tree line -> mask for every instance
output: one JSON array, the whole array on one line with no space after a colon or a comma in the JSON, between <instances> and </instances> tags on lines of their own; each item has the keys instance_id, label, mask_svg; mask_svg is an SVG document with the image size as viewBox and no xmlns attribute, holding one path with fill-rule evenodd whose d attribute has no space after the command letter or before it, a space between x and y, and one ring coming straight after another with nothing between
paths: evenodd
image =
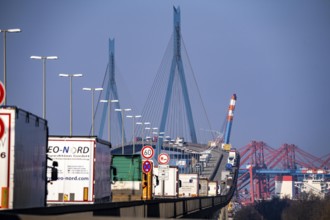
<instances>
[{"instance_id":1,"label":"tree line","mask_svg":"<svg viewBox=\"0 0 330 220\"><path fill-rule=\"evenodd\" d=\"M284 199L280 199L276 197L271 200L267 201L263 201L257 202L255 204L242 207L239 211L236 212L234 219L237 220L330 220L330 197L329 195L322 199L312 194L308 193L304 193L296 200Z\"/></svg>"}]
</instances>

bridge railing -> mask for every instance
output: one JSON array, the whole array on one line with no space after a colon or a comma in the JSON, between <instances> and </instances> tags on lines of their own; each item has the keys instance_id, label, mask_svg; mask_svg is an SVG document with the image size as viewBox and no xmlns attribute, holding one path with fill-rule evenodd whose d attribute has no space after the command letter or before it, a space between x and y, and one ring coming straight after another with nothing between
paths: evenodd
<instances>
[{"instance_id":1,"label":"bridge railing","mask_svg":"<svg viewBox=\"0 0 330 220\"><path fill-rule=\"evenodd\" d=\"M159 199L143 201L138 201L122 202L99 204L60 206L56 206L39 208L8 210L0 212L0 218L2 214L22 214L33 215L50 216L67 214L78 213L93 213L94 216L109 216L143 218L155 217L158 218L179 218L185 216L193 216L200 215L199 212L203 211L208 215L214 212L214 210L218 210L229 202L231 196L225 195L227 196L203 197L188 198L166 199Z\"/></svg>"},{"instance_id":2,"label":"bridge railing","mask_svg":"<svg viewBox=\"0 0 330 220\"><path fill-rule=\"evenodd\" d=\"M23 209L5 210L0 212L0 216L6 214L14 215L17 214L24 214L33 215L50 216L77 213L91 213L95 216L112 216L123 217L146 218L152 217L161 218L178 218L182 217L201 218L210 218L213 213L219 210L230 202L234 194L236 187L238 175L238 167L235 171L233 184L226 195L220 195L212 197L174 198L176 199L158 199L142 201L114 202L110 203L96 204L70 205L66 206L56 206L37 208ZM238 158L238 165L239 163L239 156Z\"/></svg>"}]
</instances>

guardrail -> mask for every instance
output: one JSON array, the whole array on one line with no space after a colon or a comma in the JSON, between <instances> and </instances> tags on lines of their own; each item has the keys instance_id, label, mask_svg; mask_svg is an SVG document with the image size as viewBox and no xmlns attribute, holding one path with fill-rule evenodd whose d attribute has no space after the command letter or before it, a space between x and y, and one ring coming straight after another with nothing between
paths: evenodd
<instances>
[{"instance_id":1,"label":"guardrail","mask_svg":"<svg viewBox=\"0 0 330 220\"><path fill-rule=\"evenodd\" d=\"M208 218L212 217L213 213L226 206L230 201L234 194L237 182L238 174L238 168L235 168L235 171L233 184L226 195L220 195L212 197L179 198L171 199L157 199L142 201L116 202L114 203L90 204L77 205L55 206L36 208L24 209L4 210L0 212L0 216L6 214L14 215L18 214L39 215L47 216L54 215L59 215L77 213L93 213L94 216L112 216L123 217L146 218L152 217L157 218L179 218L183 217L188 218ZM238 166L240 159L238 156Z\"/></svg>"},{"instance_id":2,"label":"guardrail","mask_svg":"<svg viewBox=\"0 0 330 220\"><path fill-rule=\"evenodd\" d=\"M188 198L166 199L158 199L143 201L120 202L112 203L81 205L57 206L38 208L7 210L0 212L0 218L2 214L17 214L40 215L46 216L55 215L59 215L77 213L83 213L92 212L94 216L105 216L128 217L147 218L151 217L160 218L179 218L185 216L198 216L204 218L208 217L215 211L226 205L232 197L227 195L226 196L204 197ZM200 216L202 213L206 213L203 216Z\"/></svg>"}]
</instances>

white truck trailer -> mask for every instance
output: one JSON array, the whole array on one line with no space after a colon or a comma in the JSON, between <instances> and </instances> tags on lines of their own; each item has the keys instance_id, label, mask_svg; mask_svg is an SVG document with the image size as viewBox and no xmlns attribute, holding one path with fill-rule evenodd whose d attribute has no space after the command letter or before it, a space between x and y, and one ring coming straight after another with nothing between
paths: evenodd
<instances>
[{"instance_id":1,"label":"white truck trailer","mask_svg":"<svg viewBox=\"0 0 330 220\"><path fill-rule=\"evenodd\" d=\"M60 204L91 204L111 201L110 170L111 157L110 152L111 144L94 136L50 136L48 139L48 156L52 159L58 162L58 180L49 185L48 189L47 204L50 206Z\"/></svg>"},{"instance_id":2,"label":"white truck trailer","mask_svg":"<svg viewBox=\"0 0 330 220\"><path fill-rule=\"evenodd\" d=\"M216 181L209 181L208 188L208 196L217 196L218 192L218 182Z\"/></svg>"},{"instance_id":3,"label":"white truck trailer","mask_svg":"<svg viewBox=\"0 0 330 220\"><path fill-rule=\"evenodd\" d=\"M179 197L198 197L199 195L199 175L197 174L179 174Z\"/></svg>"},{"instance_id":4,"label":"white truck trailer","mask_svg":"<svg viewBox=\"0 0 330 220\"><path fill-rule=\"evenodd\" d=\"M154 182L154 196L157 197L168 197L173 198L178 197L179 184L179 180L178 167L176 166L162 165L158 165L160 166L155 166L153 170L153 174L155 177L156 181L152 181Z\"/></svg>"},{"instance_id":5,"label":"white truck trailer","mask_svg":"<svg viewBox=\"0 0 330 220\"><path fill-rule=\"evenodd\" d=\"M16 209L25 208L42 207L46 205L47 182L46 178L47 166L47 156L46 154L47 148L48 128L47 121L39 117L21 109L14 107L5 107L0 107L0 209Z\"/></svg>"},{"instance_id":6,"label":"white truck trailer","mask_svg":"<svg viewBox=\"0 0 330 220\"><path fill-rule=\"evenodd\" d=\"M200 178L199 181L199 196L208 196L208 189L209 185L208 187L209 180L206 178Z\"/></svg>"}]
</instances>

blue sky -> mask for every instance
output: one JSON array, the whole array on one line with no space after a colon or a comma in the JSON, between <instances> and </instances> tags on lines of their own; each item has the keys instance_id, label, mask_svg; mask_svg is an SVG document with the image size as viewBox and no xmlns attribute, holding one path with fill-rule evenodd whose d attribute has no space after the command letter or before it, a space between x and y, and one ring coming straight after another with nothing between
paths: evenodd
<instances>
[{"instance_id":1,"label":"blue sky","mask_svg":"<svg viewBox=\"0 0 330 220\"><path fill-rule=\"evenodd\" d=\"M236 148L243 147L252 140L264 141L271 147L277 148L285 143L294 144L304 150L317 156L329 153L330 133L330 86L330 2L326 0L258 1L220 1L216 0L200 1L155 1L151 0L131 1L121 0L93 1L3 0L0 3L0 29L21 28L22 33L7 33L7 93L8 105L14 105L38 115L42 116L42 62L28 58L32 55L48 56L53 55L59 56L59 60L47 62L47 117L51 134L69 134L69 80L58 76L59 73L83 73L84 77L73 80L73 134L80 135L88 134L91 122L91 95L80 89L84 87L100 87L105 73L108 56L108 38L115 38L116 64L124 85L119 91L125 105L131 107L136 114L141 112L160 64L173 29L173 6L180 6L181 14L182 35L207 113L214 130L219 130L227 110L231 93L237 93L238 98L231 139ZM3 38L1 35L0 56L1 79L3 72Z\"/></svg>"}]
</instances>

